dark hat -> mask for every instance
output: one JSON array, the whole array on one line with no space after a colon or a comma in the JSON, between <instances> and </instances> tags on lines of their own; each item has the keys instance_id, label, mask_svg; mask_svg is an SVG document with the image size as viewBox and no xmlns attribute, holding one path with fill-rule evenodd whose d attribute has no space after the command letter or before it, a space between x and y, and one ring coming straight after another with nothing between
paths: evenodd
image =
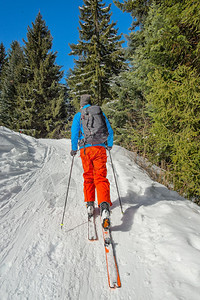
<instances>
[{"instance_id":1,"label":"dark hat","mask_svg":"<svg viewBox=\"0 0 200 300\"><path fill-rule=\"evenodd\" d=\"M90 99L91 95L87 94L85 94L81 96L80 99L80 107L82 107L88 104L90 104Z\"/></svg>"}]
</instances>

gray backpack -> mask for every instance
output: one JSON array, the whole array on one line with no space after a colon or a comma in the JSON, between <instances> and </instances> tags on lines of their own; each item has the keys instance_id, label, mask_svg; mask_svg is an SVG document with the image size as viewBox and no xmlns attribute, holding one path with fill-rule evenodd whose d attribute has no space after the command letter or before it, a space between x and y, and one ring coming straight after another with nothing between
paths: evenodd
<instances>
[{"instance_id":1,"label":"gray backpack","mask_svg":"<svg viewBox=\"0 0 200 300\"><path fill-rule=\"evenodd\" d=\"M79 140L79 146L83 146L86 144L98 144L105 143L107 140L109 134L108 131L105 118L101 109L99 106L90 106L81 110L81 123L83 127L83 133L84 139Z\"/></svg>"}]
</instances>

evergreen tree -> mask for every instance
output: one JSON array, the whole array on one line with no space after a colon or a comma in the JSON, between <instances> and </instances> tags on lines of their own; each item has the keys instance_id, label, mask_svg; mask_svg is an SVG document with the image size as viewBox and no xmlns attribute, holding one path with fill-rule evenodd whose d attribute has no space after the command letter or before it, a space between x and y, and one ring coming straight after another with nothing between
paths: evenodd
<instances>
[{"instance_id":1,"label":"evergreen tree","mask_svg":"<svg viewBox=\"0 0 200 300\"><path fill-rule=\"evenodd\" d=\"M74 55L79 57L75 61L75 66L68 79L68 82L75 105L78 107L80 94L88 93L92 95L93 101L95 103L101 104L112 97L112 92L110 86L110 80L112 76L118 74L124 65L124 57L120 39L122 35L117 35L117 29L115 29L116 23L110 22L111 16L110 10L112 5L105 7L101 0L84 0L84 5L80 9L80 23L79 33L80 39L78 44L71 44L72 51L69 55Z\"/></svg>"},{"instance_id":2,"label":"evergreen tree","mask_svg":"<svg viewBox=\"0 0 200 300\"><path fill-rule=\"evenodd\" d=\"M148 116L146 113L146 100L143 93L139 83L142 82L136 77L136 72L132 70L127 71L123 72L116 78L112 88L117 96L114 101L113 101L107 105L108 108L106 112L108 116L110 110L110 118L112 125L115 130L115 143L122 145L128 149L145 155L148 146L146 138L149 124L150 121Z\"/></svg>"},{"instance_id":3,"label":"evergreen tree","mask_svg":"<svg viewBox=\"0 0 200 300\"><path fill-rule=\"evenodd\" d=\"M133 19L132 27L133 31L137 26L141 26L139 27L142 28L144 24L150 8L152 4L153 3L158 4L164 2L161 0L114 0L114 2L118 8L119 7L123 12L130 12Z\"/></svg>"},{"instance_id":4,"label":"evergreen tree","mask_svg":"<svg viewBox=\"0 0 200 300\"><path fill-rule=\"evenodd\" d=\"M146 54L154 67L154 69L148 79L147 84L149 88L146 97L148 101L148 109L152 119L152 125L150 138L149 142L154 145L154 156L158 162L164 161L168 163L170 169L173 174L173 180L176 188L188 196L200 197L200 166L199 162L200 148L200 143L199 139L200 131L200 91L199 87L200 81L200 60L199 56L200 36L199 32L200 26L199 15L200 5L199 1L191 1L187 0L175 5L166 7L162 6L152 8L147 19L145 36L146 44Z\"/></svg>"},{"instance_id":5,"label":"evergreen tree","mask_svg":"<svg viewBox=\"0 0 200 300\"><path fill-rule=\"evenodd\" d=\"M170 170L173 175L173 181L175 188L189 196L200 197L200 139L199 141L200 132L200 77L196 70L193 70L189 67L184 65L179 67L175 70L166 72L165 75L160 71L157 70L149 80L151 87L151 91L147 97L151 111L153 122L148 141L154 146L154 161L160 162L163 161L168 164Z\"/></svg>"},{"instance_id":6,"label":"evergreen tree","mask_svg":"<svg viewBox=\"0 0 200 300\"><path fill-rule=\"evenodd\" d=\"M118 1L114 1L123 11L130 12L133 17L133 24L132 28L133 30L127 38L128 42L128 47L125 53L125 57L129 62L129 68L127 71L120 73L113 85L113 89L117 95L118 102L115 103L115 108L117 104L118 109L112 113L113 124L116 124L116 141L118 141L124 146L131 150L134 150L141 154L145 155L149 146L146 138L148 134L150 119L146 111L146 104L147 102L144 93L147 88L147 76L152 66L147 63L145 55L141 52L141 48L144 47L145 42L144 33L144 24L152 1L124 1L123 4ZM135 27L139 25L140 29L136 31ZM120 123L116 122L117 119ZM122 119L121 113L123 117Z\"/></svg>"},{"instance_id":7,"label":"evergreen tree","mask_svg":"<svg viewBox=\"0 0 200 300\"><path fill-rule=\"evenodd\" d=\"M200 45L200 23L199 18L200 4L198 0L192 1L188 0L180 1L167 0L161 3L155 1L148 7L148 11L138 32L132 32L129 38L129 47L128 52L131 68L124 77L124 81L119 81L118 88L118 96L126 112L128 97L134 106L139 99L140 121L142 121L142 110L149 122L145 122L143 127L138 127L134 120L131 124L133 131L132 138L126 137L126 134L123 135L130 145L134 142L134 147L139 149L150 158L152 162L164 165L168 164L168 168L173 176L173 181L177 189L183 193L198 198L200 193L200 188L199 157L200 153L199 134L200 122L199 118L200 112L200 94L199 87L200 57L199 53ZM123 88L127 86L127 88L130 81L134 81L132 92L129 86L126 101L122 102L124 95ZM138 1L127 1L126 2L135 3Z\"/></svg>"},{"instance_id":8,"label":"evergreen tree","mask_svg":"<svg viewBox=\"0 0 200 300\"><path fill-rule=\"evenodd\" d=\"M63 75L63 73L55 62L57 53L53 53L51 50L52 46L52 37L40 13L39 12L34 23L32 23L32 28L28 27L27 40L24 47L27 69L27 80L25 84L21 86L21 91L18 100L18 113L19 117L18 128L24 129L24 131L37 137L43 137L52 136L57 129L62 125L65 112L65 93L64 89L59 82Z\"/></svg>"},{"instance_id":9,"label":"evergreen tree","mask_svg":"<svg viewBox=\"0 0 200 300\"><path fill-rule=\"evenodd\" d=\"M1 78L2 70L4 65L6 62L6 53L5 48L2 42L0 45L0 80Z\"/></svg>"},{"instance_id":10,"label":"evergreen tree","mask_svg":"<svg viewBox=\"0 0 200 300\"><path fill-rule=\"evenodd\" d=\"M3 110L2 104L3 104L1 100L2 84L2 73L3 67L6 63L6 55L5 48L2 42L0 45L0 125L3 125L3 121L2 116L3 118L2 114L3 114L2 110Z\"/></svg>"},{"instance_id":11,"label":"evergreen tree","mask_svg":"<svg viewBox=\"0 0 200 300\"><path fill-rule=\"evenodd\" d=\"M7 62L4 66L2 72L1 92L0 97L1 108L0 113L2 124L12 129L16 129L16 123L18 122L17 111L17 99L18 93L20 89L21 84L26 81L25 70L25 61L23 51L18 42L15 41L11 43L11 48L8 53L8 58Z\"/></svg>"}]
</instances>

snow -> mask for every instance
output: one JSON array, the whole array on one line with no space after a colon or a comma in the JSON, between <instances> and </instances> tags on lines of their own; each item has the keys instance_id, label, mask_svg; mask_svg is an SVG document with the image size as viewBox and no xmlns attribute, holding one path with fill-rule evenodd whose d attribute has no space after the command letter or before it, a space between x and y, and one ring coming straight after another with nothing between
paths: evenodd
<instances>
[{"instance_id":1,"label":"snow","mask_svg":"<svg viewBox=\"0 0 200 300\"><path fill-rule=\"evenodd\" d=\"M57 140L37 139L11 131L4 127L0 127L0 196L0 300L31 299L43 300L56 299L85 299L89 300L120 299L155 300L165 299L198 300L200 293L200 208L193 203L180 197L177 193L150 179L144 170L137 165L131 158L128 151L118 146L114 146L111 152L115 169L124 212L122 216L110 161L108 157L108 175L111 185L111 197L113 202L111 218L112 224L112 233L122 287L111 291L108 286L102 232L98 215L96 221L98 240L93 242L87 241L87 219L82 190L83 182L81 161L79 155L75 157L63 229L60 228L71 163L70 148L70 140Z\"/></svg>"}]
</instances>

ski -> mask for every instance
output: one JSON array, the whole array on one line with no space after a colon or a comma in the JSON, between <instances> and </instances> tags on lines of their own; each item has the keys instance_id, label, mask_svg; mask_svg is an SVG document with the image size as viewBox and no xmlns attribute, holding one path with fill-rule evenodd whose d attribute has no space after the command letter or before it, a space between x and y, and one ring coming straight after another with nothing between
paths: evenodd
<instances>
[{"instance_id":1,"label":"ski","mask_svg":"<svg viewBox=\"0 0 200 300\"><path fill-rule=\"evenodd\" d=\"M95 219L94 212L92 215L88 214L88 240L92 241L97 240L97 236L95 223Z\"/></svg>"},{"instance_id":2,"label":"ski","mask_svg":"<svg viewBox=\"0 0 200 300\"><path fill-rule=\"evenodd\" d=\"M109 229L104 229L102 226L104 243L106 260L108 279L109 287L112 288L117 288L121 287L121 283L119 273L115 255L114 250L113 243L110 231Z\"/></svg>"}]
</instances>

